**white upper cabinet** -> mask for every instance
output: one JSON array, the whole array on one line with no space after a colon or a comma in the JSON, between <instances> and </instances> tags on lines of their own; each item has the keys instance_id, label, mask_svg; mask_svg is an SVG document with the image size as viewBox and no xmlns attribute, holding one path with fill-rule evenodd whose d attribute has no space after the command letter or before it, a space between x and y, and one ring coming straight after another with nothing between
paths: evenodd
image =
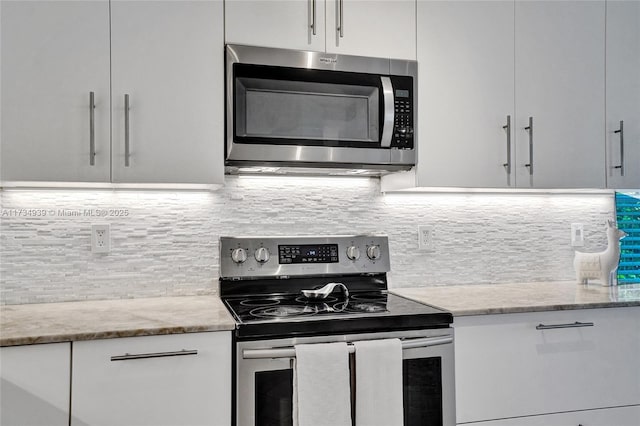
<instances>
[{"instance_id":1,"label":"white upper cabinet","mask_svg":"<svg viewBox=\"0 0 640 426\"><path fill-rule=\"evenodd\" d=\"M514 120L514 39L513 20L514 6L513 2L443 1L418 1L418 60L419 64L418 133L419 143L417 173L418 186L460 187L507 187L515 184L514 167L509 168L513 156L509 127L502 128Z\"/></svg>"},{"instance_id":2,"label":"white upper cabinet","mask_svg":"<svg viewBox=\"0 0 640 426\"><path fill-rule=\"evenodd\" d=\"M324 0L225 0L225 39L226 43L251 45L302 50L325 51L325 27Z\"/></svg>"},{"instance_id":3,"label":"white upper cabinet","mask_svg":"<svg viewBox=\"0 0 640 426\"><path fill-rule=\"evenodd\" d=\"M1 180L24 181L71 181L110 182L110 138L109 127L110 105L109 78L109 0L85 1L4 1L0 2L1 14L1 136ZM90 92L93 96L95 108L91 109ZM93 142L95 156L91 155Z\"/></svg>"},{"instance_id":4,"label":"white upper cabinet","mask_svg":"<svg viewBox=\"0 0 640 426\"><path fill-rule=\"evenodd\" d=\"M609 188L640 188L640 1L607 0L607 4L606 47L606 125L607 153L607 182ZM619 131L622 123L622 132Z\"/></svg>"},{"instance_id":5,"label":"white upper cabinet","mask_svg":"<svg viewBox=\"0 0 640 426\"><path fill-rule=\"evenodd\" d=\"M326 0L326 52L364 56L385 57L416 60L416 0Z\"/></svg>"},{"instance_id":6,"label":"white upper cabinet","mask_svg":"<svg viewBox=\"0 0 640 426\"><path fill-rule=\"evenodd\" d=\"M137 183L193 183L210 184L223 182L224 87L223 82L224 57L223 50L223 1L114 1L111 5L112 95L113 108L112 125L112 170L114 182ZM125 96L128 96L128 110L125 109Z\"/></svg>"},{"instance_id":7,"label":"white upper cabinet","mask_svg":"<svg viewBox=\"0 0 640 426\"><path fill-rule=\"evenodd\" d=\"M382 191L419 187L509 188L605 188L605 1L539 1L439 1L417 0L417 55L419 68L418 125L418 161L415 171L386 176L382 178ZM620 58L630 94L621 91L619 106L631 117L638 116L638 62L626 63ZM633 25L633 30L618 36L628 40L635 37L638 50L638 24L628 17L625 26ZM634 164L630 141L626 146L626 164ZM639 132L630 119L628 135ZM637 2L620 2L634 4L626 8L637 8ZM623 117L609 120L618 123Z\"/></svg>"},{"instance_id":8,"label":"white upper cabinet","mask_svg":"<svg viewBox=\"0 0 640 426\"><path fill-rule=\"evenodd\" d=\"M225 5L225 43L239 44L316 51L365 56L386 57L415 60L416 54L416 33L415 0L234 0L226 0Z\"/></svg>"},{"instance_id":9,"label":"white upper cabinet","mask_svg":"<svg viewBox=\"0 0 640 426\"><path fill-rule=\"evenodd\" d=\"M132 184L219 184L223 182L224 88L224 59L223 2L218 0L202 1L93 1L2 1L2 179L5 183L18 181L127 183ZM125 94L129 99L129 108L125 113Z\"/></svg>"},{"instance_id":10,"label":"white upper cabinet","mask_svg":"<svg viewBox=\"0 0 640 426\"><path fill-rule=\"evenodd\" d=\"M604 107L605 59L605 1L517 1L515 5L515 64L516 118L515 126L516 154L515 168L517 187L528 188L605 188ZM533 128L527 130L531 119Z\"/></svg>"}]
</instances>

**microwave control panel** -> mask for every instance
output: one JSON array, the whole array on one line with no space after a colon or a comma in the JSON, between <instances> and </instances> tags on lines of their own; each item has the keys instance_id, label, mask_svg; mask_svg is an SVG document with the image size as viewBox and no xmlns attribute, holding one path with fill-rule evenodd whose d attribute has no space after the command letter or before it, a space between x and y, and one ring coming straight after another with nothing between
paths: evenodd
<instances>
[{"instance_id":1,"label":"microwave control panel","mask_svg":"<svg viewBox=\"0 0 640 426\"><path fill-rule=\"evenodd\" d=\"M413 79L410 77L392 76L391 78L394 92L394 129L391 142L391 147L402 149L414 149L414 111L413 104L414 100L413 93Z\"/></svg>"}]
</instances>

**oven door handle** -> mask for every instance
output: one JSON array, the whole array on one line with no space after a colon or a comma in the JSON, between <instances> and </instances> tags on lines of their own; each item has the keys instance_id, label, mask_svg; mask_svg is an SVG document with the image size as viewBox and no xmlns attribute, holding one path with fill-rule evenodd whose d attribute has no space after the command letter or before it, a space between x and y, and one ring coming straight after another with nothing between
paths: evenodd
<instances>
[{"instance_id":1,"label":"oven door handle","mask_svg":"<svg viewBox=\"0 0 640 426\"><path fill-rule=\"evenodd\" d=\"M384 115L383 130L381 138L381 148L390 148L392 139L395 117L395 101L393 87L390 77L382 76L381 81L383 91L384 107Z\"/></svg>"},{"instance_id":2,"label":"oven door handle","mask_svg":"<svg viewBox=\"0 0 640 426\"><path fill-rule=\"evenodd\" d=\"M257 349L244 349L242 353L243 359L264 359L287 358L295 358L295 347L283 347L281 348ZM449 336L436 336L438 337L423 338L419 338L402 340L402 350L421 348L449 344L453 343L453 337ZM355 347L352 343L348 343L348 353L355 353Z\"/></svg>"},{"instance_id":3,"label":"oven door handle","mask_svg":"<svg viewBox=\"0 0 640 426\"><path fill-rule=\"evenodd\" d=\"M453 343L453 337L449 336L441 336L439 337L426 338L408 339L402 341L402 349L404 350L435 346L449 344Z\"/></svg>"}]
</instances>

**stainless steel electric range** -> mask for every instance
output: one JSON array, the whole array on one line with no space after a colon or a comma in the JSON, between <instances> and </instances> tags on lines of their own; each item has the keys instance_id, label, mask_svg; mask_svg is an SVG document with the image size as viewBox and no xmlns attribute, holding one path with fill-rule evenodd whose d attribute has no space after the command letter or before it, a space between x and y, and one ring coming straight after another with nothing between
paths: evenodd
<instances>
[{"instance_id":1,"label":"stainless steel electric range","mask_svg":"<svg viewBox=\"0 0 640 426\"><path fill-rule=\"evenodd\" d=\"M362 235L358 236L261 237L221 237L220 242L220 296L236 321L234 355L235 421L236 426L292 426L292 410L294 345L303 343L348 342L371 339L400 338L403 346L403 375L405 426L455 426L453 334L451 313L389 293L387 289L387 273L390 268L388 240L385 236Z\"/></svg>"}]
</instances>

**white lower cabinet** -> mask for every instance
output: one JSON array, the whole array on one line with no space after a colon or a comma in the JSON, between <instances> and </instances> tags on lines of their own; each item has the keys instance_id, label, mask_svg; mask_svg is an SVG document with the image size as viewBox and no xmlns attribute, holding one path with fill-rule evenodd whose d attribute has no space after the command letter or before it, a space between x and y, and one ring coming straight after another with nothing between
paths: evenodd
<instances>
[{"instance_id":1,"label":"white lower cabinet","mask_svg":"<svg viewBox=\"0 0 640 426\"><path fill-rule=\"evenodd\" d=\"M521 418L510 419L473 423L473 425L480 426L638 426L640 423L640 405L623 407L596 410L592 410L536 416Z\"/></svg>"},{"instance_id":2,"label":"white lower cabinet","mask_svg":"<svg viewBox=\"0 0 640 426\"><path fill-rule=\"evenodd\" d=\"M125 338L75 342L73 348L72 401L71 426L89 425L134 425L138 426L187 425L229 426L231 422L231 332L198 333Z\"/></svg>"},{"instance_id":3,"label":"white lower cabinet","mask_svg":"<svg viewBox=\"0 0 640 426\"><path fill-rule=\"evenodd\" d=\"M67 426L69 422L70 370L70 343L58 343L8 347L0 347L0 425L5 426L33 426L37 425L48 426Z\"/></svg>"},{"instance_id":4,"label":"white lower cabinet","mask_svg":"<svg viewBox=\"0 0 640 426\"><path fill-rule=\"evenodd\" d=\"M487 421L492 425L608 425L640 424L640 417L636 416L635 424L616 420L637 412L637 408L626 411L610 411L601 409L640 405L640 370L637 365L640 354L640 307L617 308L456 317L454 323L456 338L456 394L457 420L458 424ZM536 416L561 412L548 418L549 422L536 423ZM569 412L589 410L580 415ZM598 414L591 423L586 420Z\"/></svg>"}]
</instances>

